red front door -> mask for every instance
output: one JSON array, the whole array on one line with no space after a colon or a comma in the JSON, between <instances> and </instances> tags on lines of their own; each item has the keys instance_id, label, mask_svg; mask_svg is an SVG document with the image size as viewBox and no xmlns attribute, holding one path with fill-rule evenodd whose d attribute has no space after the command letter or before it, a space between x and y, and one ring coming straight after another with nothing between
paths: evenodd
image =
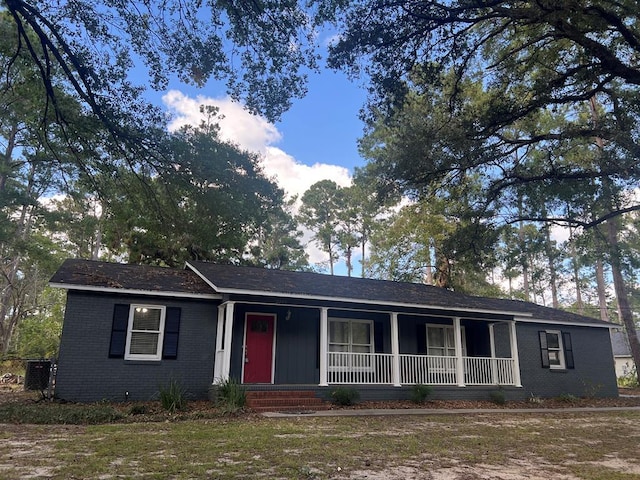
<instances>
[{"instance_id":1,"label":"red front door","mask_svg":"<svg viewBox=\"0 0 640 480\"><path fill-rule=\"evenodd\" d=\"M248 314L246 318L246 331L245 348L244 371L244 383L272 383L272 378L273 345L274 339L274 316L265 314Z\"/></svg>"}]
</instances>

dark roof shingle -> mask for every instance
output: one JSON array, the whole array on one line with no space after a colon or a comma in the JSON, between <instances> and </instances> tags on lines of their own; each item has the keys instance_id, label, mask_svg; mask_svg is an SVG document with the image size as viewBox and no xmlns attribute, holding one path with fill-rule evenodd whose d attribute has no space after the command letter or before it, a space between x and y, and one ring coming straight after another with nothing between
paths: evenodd
<instances>
[{"instance_id":1,"label":"dark roof shingle","mask_svg":"<svg viewBox=\"0 0 640 480\"><path fill-rule=\"evenodd\" d=\"M203 295L210 295L216 293L196 273L187 270L141 265L133 265L75 259L67 259L51 278L50 283L68 287L81 286L109 289L135 290L142 291Z\"/></svg>"}]
</instances>

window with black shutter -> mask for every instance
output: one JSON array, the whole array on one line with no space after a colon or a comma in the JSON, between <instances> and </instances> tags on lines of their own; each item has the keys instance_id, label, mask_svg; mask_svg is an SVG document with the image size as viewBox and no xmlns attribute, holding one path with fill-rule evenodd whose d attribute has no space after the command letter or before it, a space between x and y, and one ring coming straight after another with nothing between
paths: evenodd
<instances>
[{"instance_id":1,"label":"window with black shutter","mask_svg":"<svg viewBox=\"0 0 640 480\"><path fill-rule=\"evenodd\" d=\"M571 337L570 333L556 330L539 331L539 337L541 356L541 364L543 368L556 369L564 370L565 369L574 369L574 361Z\"/></svg>"},{"instance_id":2,"label":"window with black shutter","mask_svg":"<svg viewBox=\"0 0 640 480\"><path fill-rule=\"evenodd\" d=\"M123 358L129 360L144 360L177 359L178 345L180 327L181 309L177 307L169 307L154 305L136 304L132 305L124 304L115 304L114 309L109 354L109 358Z\"/></svg>"}]
</instances>

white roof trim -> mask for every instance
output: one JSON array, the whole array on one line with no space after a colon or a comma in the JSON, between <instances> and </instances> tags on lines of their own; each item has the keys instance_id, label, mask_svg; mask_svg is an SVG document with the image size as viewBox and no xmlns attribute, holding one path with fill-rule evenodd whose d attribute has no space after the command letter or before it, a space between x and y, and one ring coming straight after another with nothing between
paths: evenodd
<instances>
[{"instance_id":1,"label":"white roof trim","mask_svg":"<svg viewBox=\"0 0 640 480\"><path fill-rule=\"evenodd\" d=\"M335 297L321 296L302 294L294 294L283 292L274 292L254 290L233 289L219 288L202 274L192 265L186 262L186 265L190 268L216 291L222 294L229 294L274 297L281 297L285 296L291 298L328 301L336 302L336 301L352 303L357 303L369 305L383 305L393 307L448 310L453 311L476 313L498 314L515 316L530 315L519 311L505 311L482 309L476 309L464 307L444 306L398 302L380 301L361 299L356 299L345 297Z\"/></svg>"},{"instance_id":2,"label":"white roof trim","mask_svg":"<svg viewBox=\"0 0 640 480\"><path fill-rule=\"evenodd\" d=\"M532 317L524 318L515 317L516 322L529 323L543 324L558 325L571 326L594 327L611 329L616 327L616 325L603 324L599 323L586 323L568 321L556 320L544 319L540 319Z\"/></svg>"},{"instance_id":3,"label":"white roof trim","mask_svg":"<svg viewBox=\"0 0 640 480\"><path fill-rule=\"evenodd\" d=\"M161 291L108 287L91 286L83 285L59 283L50 282L49 286L56 288L60 288L70 290L93 291L107 293L114 293L138 295L167 297L188 298L215 299L221 299L223 295L217 294L208 294L183 292Z\"/></svg>"}]
</instances>

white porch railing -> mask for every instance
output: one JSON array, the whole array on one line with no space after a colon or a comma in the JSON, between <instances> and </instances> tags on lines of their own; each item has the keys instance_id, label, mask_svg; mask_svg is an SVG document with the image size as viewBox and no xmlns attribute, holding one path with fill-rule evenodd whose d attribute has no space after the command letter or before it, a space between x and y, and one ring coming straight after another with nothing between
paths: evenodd
<instances>
[{"instance_id":1,"label":"white porch railing","mask_svg":"<svg viewBox=\"0 0 640 480\"><path fill-rule=\"evenodd\" d=\"M377 354L341 352L328 352L328 384L393 384L393 354ZM436 385L459 385L456 373L456 357L399 354L400 384L409 385L415 384ZM464 379L463 385L515 385L515 360L507 358L472 357L463 357Z\"/></svg>"},{"instance_id":2,"label":"white porch railing","mask_svg":"<svg viewBox=\"0 0 640 480\"><path fill-rule=\"evenodd\" d=\"M328 383L333 384L392 384L392 360L393 356L390 354L373 354L342 352L328 352Z\"/></svg>"},{"instance_id":3,"label":"white porch railing","mask_svg":"<svg viewBox=\"0 0 640 480\"><path fill-rule=\"evenodd\" d=\"M463 357L464 362L465 380L465 385L515 385L515 378L514 371L515 363L513 359L509 358L471 357Z\"/></svg>"}]
</instances>

